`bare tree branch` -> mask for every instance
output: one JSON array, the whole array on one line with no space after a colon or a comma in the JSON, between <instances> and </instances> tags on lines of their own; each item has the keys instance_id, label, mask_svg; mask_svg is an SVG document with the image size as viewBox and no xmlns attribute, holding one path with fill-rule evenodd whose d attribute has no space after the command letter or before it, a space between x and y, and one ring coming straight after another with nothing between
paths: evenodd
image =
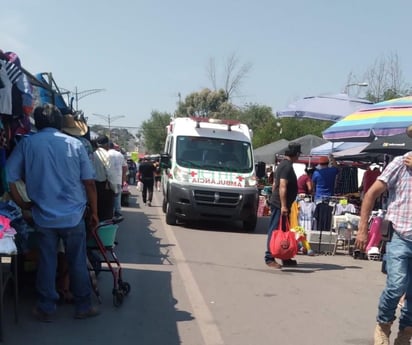
<instances>
[{"instance_id":1,"label":"bare tree branch","mask_svg":"<svg viewBox=\"0 0 412 345\"><path fill-rule=\"evenodd\" d=\"M217 90L216 70L216 66L214 58L210 58L209 61L208 65L206 68L207 75L212 84L213 90Z\"/></svg>"},{"instance_id":2,"label":"bare tree branch","mask_svg":"<svg viewBox=\"0 0 412 345\"><path fill-rule=\"evenodd\" d=\"M239 93L242 83L247 76L251 69L253 65L249 62L245 63L239 67L239 60L236 54L234 53L227 58L224 70L225 72L223 78L224 82L223 89L225 91L228 102L233 96L235 94ZM218 89L216 80L216 68L215 63L212 58L207 69L209 79L212 84L214 89L217 90Z\"/></svg>"}]
</instances>

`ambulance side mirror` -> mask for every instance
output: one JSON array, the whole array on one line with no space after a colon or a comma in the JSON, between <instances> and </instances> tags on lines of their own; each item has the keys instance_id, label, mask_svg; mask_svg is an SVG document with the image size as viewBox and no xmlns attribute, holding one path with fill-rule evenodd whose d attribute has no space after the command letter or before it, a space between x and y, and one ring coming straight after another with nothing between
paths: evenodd
<instances>
[{"instance_id":1,"label":"ambulance side mirror","mask_svg":"<svg viewBox=\"0 0 412 345\"><path fill-rule=\"evenodd\" d=\"M171 164L170 157L168 153L162 153L160 156L160 160L161 168L164 169L171 168Z\"/></svg>"},{"instance_id":2,"label":"ambulance side mirror","mask_svg":"<svg viewBox=\"0 0 412 345\"><path fill-rule=\"evenodd\" d=\"M259 179L265 177L266 173L265 168L266 170L266 166L265 162L258 162L256 165L256 175Z\"/></svg>"}]
</instances>

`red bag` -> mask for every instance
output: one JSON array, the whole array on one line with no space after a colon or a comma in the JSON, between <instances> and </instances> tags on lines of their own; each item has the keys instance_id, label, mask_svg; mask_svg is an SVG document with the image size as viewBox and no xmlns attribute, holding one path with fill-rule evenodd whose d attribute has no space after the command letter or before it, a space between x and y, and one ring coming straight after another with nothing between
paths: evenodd
<instances>
[{"instance_id":1,"label":"red bag","mask_svg":"<svg viewBox=\"0 0 412 345\"><path fill-rule=\"evenodd\" d=\"M287 260L292 258L296 255L298 251L298 247L297 242L295 237L295 233L290 231L289 221L287 217L281 216L280 219L278 229L273 231L272 234L269 245L269 249L274 258L277 258L283 260ZM283 218L285 218L285 228L283 231L282 222Z\"/></svg>"}]
</instances>

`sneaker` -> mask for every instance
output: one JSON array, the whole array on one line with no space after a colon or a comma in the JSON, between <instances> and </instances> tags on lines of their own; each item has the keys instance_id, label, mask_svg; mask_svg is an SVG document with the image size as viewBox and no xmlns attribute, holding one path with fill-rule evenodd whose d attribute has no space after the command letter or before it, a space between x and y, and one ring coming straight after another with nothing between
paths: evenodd
<instances>
[{"instance_id":1,"label":"sneaker","mask_svg":"<svg viewBox=\"0 0 412 345\"><path fill-rule=\"evenodd\" d=\"M33 316L38 320L42 322L49 323L50 323L53 321L54 317L53 317L54 315L50 313L47 313L43 311L37 307L34 307L32 311Z\"/></svg>"},{"instance_id":2,"label":"sneaker","mask_svg":"<svg viewBox=\"0 0 412 345\"><path fill-rule=\"evenodd\" d=\"M122 214L121 213L116 211L115 213L114 211L114 216L117 217L122 217Z\"/></svg>"},{"instance_id":3,"label":"sneaker","mask_svg":"<svg viewBox=\"0 0 412 345\"><path fill-rule=\"evenodd\" d=\"M275 261L270 261L266 262L266 265L269 267L277 269L281 269L282 267L282 265L281 265Z\"/></svg>"},{"instance_id":4,"label":"sneaker","mask_svg":"<svg viewBox=\"0 0 412 345\"><path fill-rule=\"evenodd\" d=\"M297 266L297 261L292 259L287 259L289 260L284 260L282 261L282 265L285 267L292 267Z\"/></svg>"},{"instance_id":5,"label":"sneaker","mask_svg":"<svg viewBox=\"0 0 412 345\"><path fill-rule=\"evenodd\" d=\"M76 312L74 318L77 319L84 319L94 317L100 314L99 310L95 307L91 307L90 309L84 312Z\"/></svg>"},{"instance_id":6,"label":"sneaker","mask_svg":"<svg viewBox=\"0 0 412 345\"><path fill-rule=\"evenodd\" d=\"M121 216L117 216L115 215L112 219L112 221L116 224L122 222L124 219L124 217L120 215Z\"/></svg>"},{"instance_id":7,"label":"sneaker","mask_svg":"<svg viewBox=\"0 0 412 345\"><path fill-rule=\"evenodd\" d=\"M151 205L151 202L150 200L147 204L150 208Z\"/></svg>"}]
</instances>

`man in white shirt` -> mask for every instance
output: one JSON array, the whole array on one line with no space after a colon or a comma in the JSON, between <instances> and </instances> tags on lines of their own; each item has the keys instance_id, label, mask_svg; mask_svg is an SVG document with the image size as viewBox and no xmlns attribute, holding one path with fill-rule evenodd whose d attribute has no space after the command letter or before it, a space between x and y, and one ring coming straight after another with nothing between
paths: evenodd
<instances>
[{"instance_id":1,"label":"man in white shirt","mask_svg":"<svg viewBox=\"0 0 412 345\"><path fill-rule=\"evenodd\" d=\"M97 193L98 213L99 221L109 220L113 218L114 204L114 196L117 191L117 188L110 169L110 161L108 152L109 148L109 138L104 135L96 139L97 148L93 154L93 161L95 172L95 180Z\"/></svg>"},{"instance_id":2,"label":"man in white shirt","mask_svg":"<svg viewBox=\"0 0 412 345\"><path fill-rule=\"evenodd\" d=\"M108 155L110 163L109 166L109 175L111 175L116 187L117 192L114 198L114 217L117 218L122 217L121 210L121 200L122 186L126 179L126 174L128 170L127 162L122 154L121 154L119 145L112 142L110 142L109 146Z\"/></svg>"}]
</instances>

